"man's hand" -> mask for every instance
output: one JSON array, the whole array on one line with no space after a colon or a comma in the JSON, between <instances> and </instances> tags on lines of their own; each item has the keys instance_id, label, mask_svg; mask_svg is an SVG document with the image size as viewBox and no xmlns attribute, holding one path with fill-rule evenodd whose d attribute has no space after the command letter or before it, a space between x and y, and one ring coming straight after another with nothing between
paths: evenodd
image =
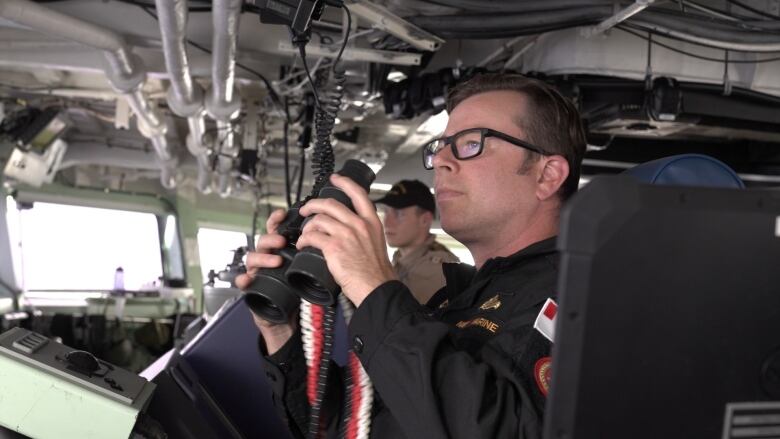
<instances>
[{"instance_id":1,"label":"man's hand","mask_svg":"<svg viewBox=\"0 0 780 439\"><path fill-rule=\"evenodd\" d=\"M285 211L280 209L273 212L269 217L266 224L267 228L267 234L263 235L258 239L255 251L247 253L246 260L247 272L238 276L235 280L236 287L243 290L251 284L259 270L266 268L276 268L282 265L283 257L272 253L281 249L286 245L286 239L281 235L276 233L278 226L285 217ZM260 318L253 314L254 322L259 329L266 343L266 347L269 355L274 353L285 344L290 337L295 333L297 322L297 313L292 313L290 322L282 324L273 323Z\"/></svg>"},{"instance_id":2,"label":"man's hand","mask_svg":"<svg viewBox=\"0 0 780 439\"><path fill-rule=\"evenodd\" d=\"M332 174L331 182L349 196L355 209L354 213L345 205L333 199L311 199L300 210L301 215L308 216L316 214L312 219L308 220L297 242L298 249L310 246L321 250L325 258L329 270L345 295L357 306L378 286L390 280L397 279L388 258L382 225L373 205L365 191L348 177Z\"/></svg>"}]
</instances>

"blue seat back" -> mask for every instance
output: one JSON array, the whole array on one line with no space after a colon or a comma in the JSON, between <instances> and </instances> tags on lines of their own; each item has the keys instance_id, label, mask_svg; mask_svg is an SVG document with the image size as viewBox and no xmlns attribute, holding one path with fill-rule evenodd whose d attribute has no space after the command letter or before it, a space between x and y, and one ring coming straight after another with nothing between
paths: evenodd
<instances>
[{"instance_id":1,"label":"blue seat back","mask_svg":"<svg viewBox=\"0 0 780 439\"><path fill-rule=\"evenodd\" d=\"M641 182L651 184L732 188L745 188L744 184L737 174L726 164L709 156L698 154L683 154L663 158L644 163L624 172L636 178Z\"/></svg>"}]
</instances>

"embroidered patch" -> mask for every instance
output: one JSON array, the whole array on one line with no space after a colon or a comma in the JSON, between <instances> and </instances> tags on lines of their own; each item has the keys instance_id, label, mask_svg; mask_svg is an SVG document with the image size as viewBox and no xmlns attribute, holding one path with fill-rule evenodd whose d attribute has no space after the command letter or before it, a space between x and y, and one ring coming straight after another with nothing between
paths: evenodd
<instances>
[{"instance_id":1,"label":"embroidered patch","mask_svg":"<svg viewBox=\"0 0 780 439\"><path fill-rule=\"evenodd\" d=\"M457 323L456 326L461 329L472 326L477 326L486 329L492 333L496 333L500 327L497 323L481 317L470 320L465 320Z\"/></svg>"},{"instance_id":2,"label":"embroidered patch","mask_svg":"<svg viewBox=\"0 0 780 439\"><path fill-rule=\"evenodd\" d=\"M535 363L534 372L534 376L537 384L542 394L546 397L549 391L550 384L551 380L551 356L541 358Z\"/></svg>"},{"instance_id":3,"label":"embroidered patch","mask_svg":"<svg viewBox=\"0 0 780 439\"><path fill-rule=\"evenodd\" d=\"M484 302L479 308L481 310L493 310L497 309L501 306L501 302L499 296L497 295Z\"/></svg>"}]
</instances>

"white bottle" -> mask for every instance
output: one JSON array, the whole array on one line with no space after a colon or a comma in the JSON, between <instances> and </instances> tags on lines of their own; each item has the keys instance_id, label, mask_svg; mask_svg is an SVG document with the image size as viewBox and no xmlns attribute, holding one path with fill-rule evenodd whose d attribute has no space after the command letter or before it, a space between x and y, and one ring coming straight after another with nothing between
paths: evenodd
<instances>
[{"instance_id":1,"label":"white bottle","mask_svg":"<svg viewBox=\"0 0 780 439\"><path fill-rule=\"evenodd\" d=\"M124 286L124 272L122 267L121 266L116 268L115 272L114 281L114 288L112 288L116 291L122 291L125 289Z\"/></svg>"}]
</instances>

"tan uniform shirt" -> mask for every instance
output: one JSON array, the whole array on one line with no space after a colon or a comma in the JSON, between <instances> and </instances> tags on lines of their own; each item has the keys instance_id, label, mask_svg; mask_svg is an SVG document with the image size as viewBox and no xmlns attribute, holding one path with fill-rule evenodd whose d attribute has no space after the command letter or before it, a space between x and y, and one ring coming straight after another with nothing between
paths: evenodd
<instances>
[{"instance_id":1,"label":"tan uniform shirt","mask_svg":"<svg viewBox=\"0 0 780 439\"><path fill-rule=\"evenodd\" d=\"M459 263L459 259L444 246L436 241L432 234L424 244L402 257L398 249L393 256L393 267L400 281L407 285L411 292L420 303L425 304L435 292L439 290L445 283L442 267L442 263L449 262Z\"/></svg>"}]
</instances>

